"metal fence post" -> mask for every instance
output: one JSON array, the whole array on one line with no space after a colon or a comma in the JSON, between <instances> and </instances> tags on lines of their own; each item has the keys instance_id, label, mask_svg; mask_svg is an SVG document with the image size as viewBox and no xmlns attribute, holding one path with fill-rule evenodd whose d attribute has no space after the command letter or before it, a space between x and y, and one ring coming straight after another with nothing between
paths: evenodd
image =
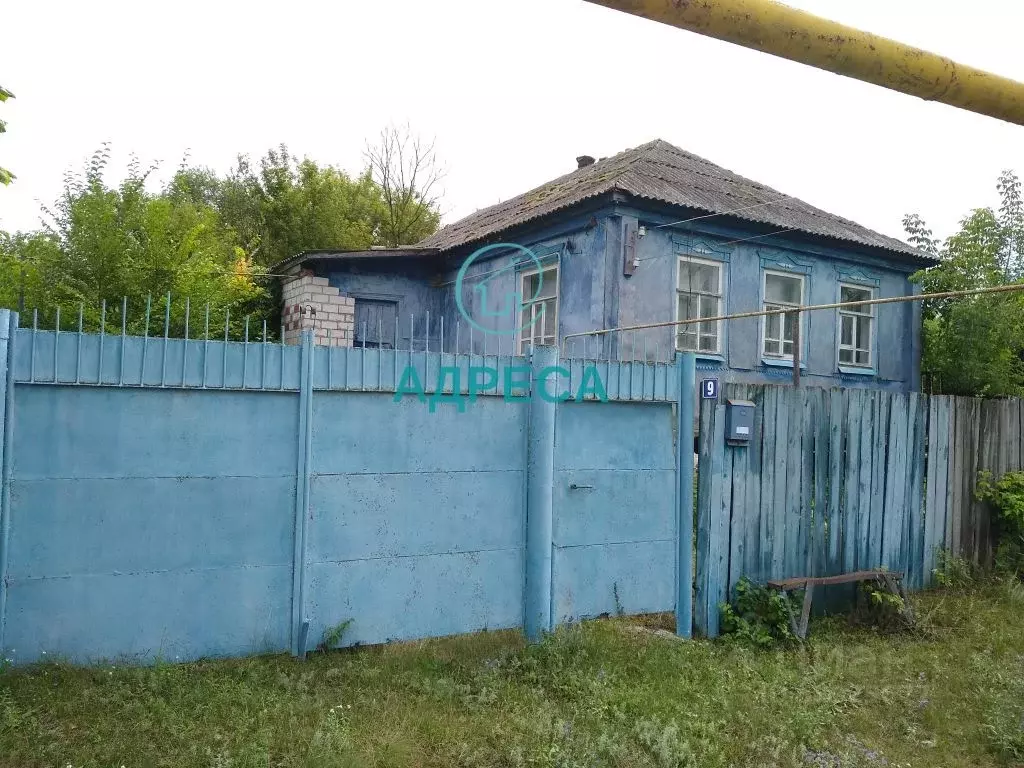
<instances>
[{"instance_id":1,"label":"metal fence post","mask_svg":"<svg viewBox=\"0 0 1024 768\"><path fill-rule=\"evenodd\" d=\"M310 504L310 483L312 467L312 414L313 392L312 386L314 350L312 329L306 329L301 334L299 406L294 524L294 539L291 649L293 655L304 658L308 625L305 612L307 533L307 521Z\"/></svg>"},{"instance_id":2,"label":"metal fence post","mask_svg":"<svg viewBox=\"0 0 1024 768\"><path fill-rule=\"evenodd\" d=\"M533 347L531 362L533 371L529 411L527 461L527 489L524 616L525 632L531 642L537 642L551 627L553 520L552 516L554 471L554 449L556 404L551 396L544 397L546 383L543 376L545 370L558 366L558 348L554 346Z\"/></svg>"},{"instance_id":3,"label":"metal fence post","mask_svg":"<svg viewBox=\"0 0 1024 768\"><path fill-rule=\"evenodd\" d=\"M14 345L18 323L18 314L6 309L0 309L0 660L5 649L6 609L8 587L7 578L9 555L10 523L10 491L13 456L13 397L14 391L13 362Z\"/></svg>"},{"instance_id":4,"label":"metal fence post","mask_svg":"<svg viewBox=\"0 0 1024 768\"><path fill-rule=\"evenodd\" d=\"M677 354L676 362L678 383L676 472L677 482L677 534L676 635L687 638L692 637L693 569L693 534L694 483L693 432L695 405L695 355L691 353Z\"/></svg>"}]
</instances>

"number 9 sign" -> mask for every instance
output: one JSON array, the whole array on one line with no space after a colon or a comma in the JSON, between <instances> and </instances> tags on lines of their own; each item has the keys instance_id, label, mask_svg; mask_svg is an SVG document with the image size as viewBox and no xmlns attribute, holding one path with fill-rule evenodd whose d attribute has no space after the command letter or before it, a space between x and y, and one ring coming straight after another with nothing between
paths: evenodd
<instances>
[{"instance_id":1,"label":"number 9 sign","mask_svg":"<svg viewBox=\"0 0 1024 768\"><path fill-rule=\"evenodd\" d=\"M701 381L701 395L702 399L717 399L719 394L719 380L716 378L708 378Z\"/></svg>"}]
</instances>

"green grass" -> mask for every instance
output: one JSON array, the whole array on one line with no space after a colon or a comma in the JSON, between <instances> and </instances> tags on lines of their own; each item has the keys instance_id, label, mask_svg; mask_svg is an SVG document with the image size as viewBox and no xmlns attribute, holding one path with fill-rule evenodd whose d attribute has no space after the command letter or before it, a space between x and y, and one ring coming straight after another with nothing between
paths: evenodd
<instances>
[{"instance_id":1,"label":"green grass","mask_svg":"<svg viewBox=\"0 0 1024 768\"><path fill-rule=\"evenodd\" d=\"M52 664L0 673L0 766L431 766L881 766L1006 766L1024 762L1024 602L1020 593L1000 585L968 594L932 593L916 600L925 627L917 633L885 636L869 630L848 628L840 618L814 622L809 647L758 652L726 641L678 642L627 630L637 619L609 619L563 629L537 647L526 647L517 632L504 632L312 655L305 663L279 656L138 668L105 666L88 669ZM647 617L646 624L668 626L668 617Z\"/></svg>"}]
</instances>

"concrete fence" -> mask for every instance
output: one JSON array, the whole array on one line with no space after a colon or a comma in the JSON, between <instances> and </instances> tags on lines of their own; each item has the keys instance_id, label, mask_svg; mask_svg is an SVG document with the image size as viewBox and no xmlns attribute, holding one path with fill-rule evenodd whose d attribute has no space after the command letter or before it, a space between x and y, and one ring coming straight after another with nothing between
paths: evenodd
<instances>
[{"instance_id":1,"label":"concrete fence","mask_svg":"<svg viewBox=\"0 0 1024 768\"><path fill-rule=\"evenodd\" d=\"M649 363L602 363L597 373L606 397L597 397L582 361L559 361L555 348L539 348L531 358L315 346L308 330L299 346L71 333L17 328L17 315L0 309L0 391L7 392L0 418L3 438L3 500L0 516L0 651L18 664L59 656L78 662L175 660L281 651L301 654L320 643L326 629L349 621L342 643L371 643L521 626L532 638L560 623L619 610L635 613L676 609L677 572L687 574L680 615L688 614L692 498L678 488L676 392L680 366ZM692 464L688 433L681 454ZM686 549L680 572L676 554Z\"/></svg>"}]
</instances>

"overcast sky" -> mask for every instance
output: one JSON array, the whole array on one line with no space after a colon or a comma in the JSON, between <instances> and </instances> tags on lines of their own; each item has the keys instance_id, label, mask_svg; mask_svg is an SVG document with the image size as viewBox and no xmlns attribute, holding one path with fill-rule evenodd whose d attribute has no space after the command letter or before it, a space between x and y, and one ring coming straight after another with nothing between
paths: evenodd
<instances>
[{"instance_id":1,"label":"overcast sky","mask_svg":"<svg viewBox=\"0 0 1024 768\"><path fill-rule=\"evenodd\" d=\"M296 153L358 172L365 143L389 122L408 123L419 133L434 138L448 169L443 203L446 223L574 169L576 154L603 156L660 137L722 166L890 235L902 236L902 214L917 211L944 236L970 208L996 204L995 179L1004 167L1024 172L1024 128L919 100L575 0L337 0L331 3L188 0L159 4L105 0L58 2L9 0L4 4L0 83L18 96L0 107L9 132L0 138L0 163L19 175L13 186L0 189L0 229L36 228L40 201L51 202L59 192L64 170L79 167L102 140L113 141L115 178L132 150L145 161L161 160L165 178L188 149L194 162L224 173L239 152L257 155L283 141ZM792 5L1024 81L1024 1L996 0L954 0L790 0Z\"/></svg>"}]
</instances>

